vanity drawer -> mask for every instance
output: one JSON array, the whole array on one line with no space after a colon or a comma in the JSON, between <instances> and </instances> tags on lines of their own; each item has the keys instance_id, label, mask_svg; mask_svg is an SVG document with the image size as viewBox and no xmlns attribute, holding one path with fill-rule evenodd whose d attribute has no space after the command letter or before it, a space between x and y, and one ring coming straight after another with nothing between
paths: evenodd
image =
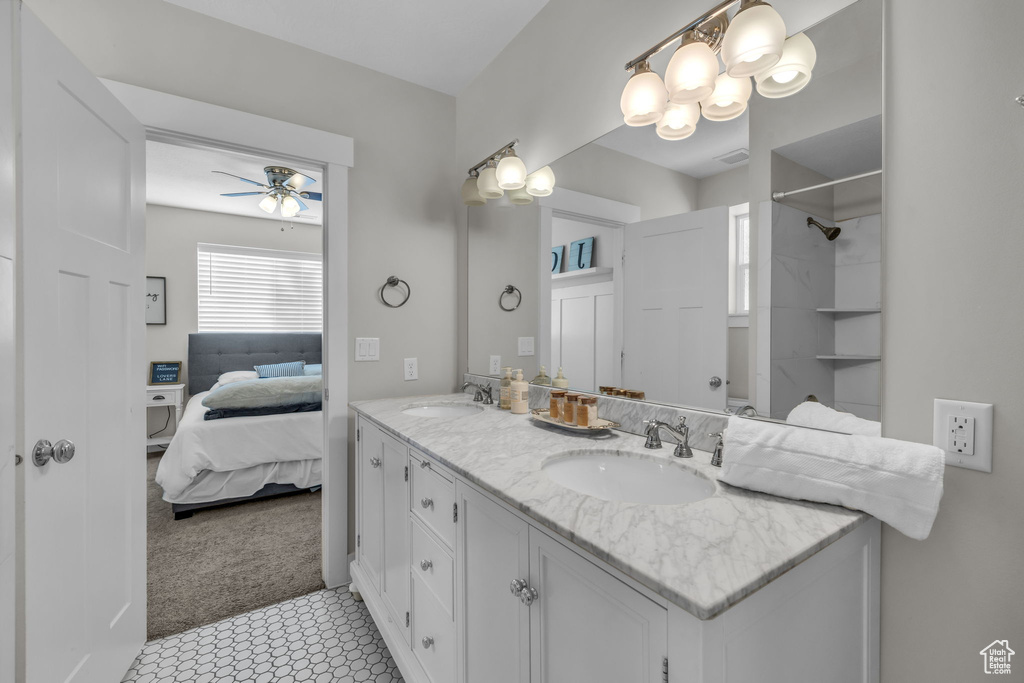
<instances>
[{"instance_id":1,"label":"vanity drawer","mask_svg":"<svg viewBox=\"0 0 1024 683\"><path fill-rule=\"evenodd\" d=\"M438 543L418 520L414 517L412 523L412 574L420 577L425 585L448 614L450 619L454 617L453 606L454 584L454 563L449 553Z\"/></svg>"},{"instance_id":2,"label":"vanity drawer","mask_svg":"<svg viewBox=\"0 0 1024 683\"><path fill-rule=\"evenodd\" d=\"M453 483L429 468L421 468L419 464L421 460L414 457L414 462L410 472L412 498L411 503L411 510L426 526L437 534L449 548L453 547L455 526L454 515L455 496Z\"/></svg>"},{"instance_id":3,"label":"vanity drawer","mask_svg":"<svg viewBox=\"0 0 1024 683\"><path fill-rule=\"evenodd\" d=\"M410 453L414 464L417 469L428 470L433 472L454 485L454 476L441 465L436 463L433 459L422 453L414 448L410 448Z\"/></svg>"},{"instance_id":4,"label":"vanity drawer","mask_svg":"<svg viewBox=\"0 0 1024 683\"><path fill-rule=\"evenodd\" d=\"M456 648L455 622L438 601L419 575L414 573L412 582L413 596L413 631L412 648L432 683L450 683L456 680Z\"/></svg>"}]
</instances>

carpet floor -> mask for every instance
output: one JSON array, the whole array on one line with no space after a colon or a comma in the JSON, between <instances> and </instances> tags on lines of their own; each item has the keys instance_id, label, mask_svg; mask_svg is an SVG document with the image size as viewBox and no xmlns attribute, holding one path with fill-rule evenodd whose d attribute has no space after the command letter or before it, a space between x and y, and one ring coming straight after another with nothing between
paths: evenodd
<instances>
[{"instance_id":1,"label":"carpet floor","mask_svg":"<svg viewBox=\"0 0 1024 683\"><path fill-rule=\"evenodd\" d=\"M162 500L162 489L153 480L162 453L148 456L147 524L148 566L148 640L154 640L316 591L324 588L321 576L321 493L305 493L239 504L196 513L192 518L174 521L170 503Z\"/></svg>"}]
</instances>

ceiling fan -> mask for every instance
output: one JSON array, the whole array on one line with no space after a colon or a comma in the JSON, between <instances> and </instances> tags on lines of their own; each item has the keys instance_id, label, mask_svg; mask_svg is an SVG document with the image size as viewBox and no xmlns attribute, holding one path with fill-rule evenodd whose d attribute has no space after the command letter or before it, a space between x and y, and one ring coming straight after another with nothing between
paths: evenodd
<instances>
[{"instance_id":1,"label":"ceiling fan","mask_svg":"<svg viewBox=\"0 0 1024 683\"><path fill-rule=\"evenodd\" d=\"M302 217L298 213L310 209L302 200L322 201L322 193L306 191L305 188L316 182L316 180L286 167L268 166L264 169L267 179L267 184L262 183L222 171L211 171L220 174L227 175L264 189L260 191L229 193L220 194L226 197L234 197L264 195L258 205L260 209L271 214L280 206L281 216L285 218Z\"/></svg>"}]
</instances>

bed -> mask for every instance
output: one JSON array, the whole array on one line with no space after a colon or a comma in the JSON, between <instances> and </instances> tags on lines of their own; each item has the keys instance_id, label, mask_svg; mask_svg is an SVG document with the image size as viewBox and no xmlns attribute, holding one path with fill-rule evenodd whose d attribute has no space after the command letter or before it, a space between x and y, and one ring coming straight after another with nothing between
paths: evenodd
<instances>
[{"instance_id":1,"label":"bed","mask_svg":"<svg viewBox=\"0 0 1024 683\"><path fill-rule=\"evenodd\" d=\"M300 492L319 487L322 481L323 413L318 411L205 420L207 408L201 404L222 373L252 369L256 365L301 360L308 364L321 364L321 335L312 333L202 333L189 335L188 364L188 390L191 396L175 434L158 467L156 481L164 490L163 499L171 503L175 519L190 518L195 511L251 500Z\"/></svg>"}]
</instances>

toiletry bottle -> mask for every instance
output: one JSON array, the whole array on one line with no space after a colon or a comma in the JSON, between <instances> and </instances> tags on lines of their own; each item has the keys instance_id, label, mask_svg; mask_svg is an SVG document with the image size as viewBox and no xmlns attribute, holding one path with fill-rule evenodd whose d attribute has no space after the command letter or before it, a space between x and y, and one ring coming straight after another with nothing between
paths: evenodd
<instances>
[{"instance_id":1,"label":"toiletry bottle","mask_svg":"<svg viewBox=\"0 0 1024 683\"><path fill-rule=\"evenodd\" d=\"M580 395L575 393L567 393L565 402L561 407L561 421L569 425L576 425L576 412L579 404L578 403Z\"/></svg>"},{"instance_id":2,"label":"toiletry bottle","mask_svg":"<svg viewBox=\"0 0 1024 683\"><path fill-rule=\"evenodd\" d=\"M528 411L528 405L529 385L523 378L522 370L516 370L516 379L511 382L511 412L514 414L526 414Z\"/></svg>"},{"instance_id":3,"label":"toiletry bottle","mask_svg":"<svg viewBox=\"0 0 1024 683\"><path fill-rule=\"evenodd\" d=\"M538 385L546 386L550 386L552 381L550 377L546 373L546 368L542 365L538 374L531 382L531 384Z\"/></svg>"},{"instance_id":4,"label":"toiletry bottle","mask_svg":"<svg viewBox=\"0 0 1024 683\"><path fill-rule=\"evenodd\" d=\"M567 392L564 390L554 389L550 392L549 417L554 420L561 420L561 412Z\"/></svg>"},{"instance_id":5,"label":"toiletry bottle","mask_svg":"<svg viewBox=\"0 0 1024 683\"><path fill-rule=\"evenodd\" d=\"M511 367L503 368L505 375L500 381L499 404L499 408L505 410L511 409L511 399L512 369Z\"/></svg>"},{"instance_id":6,"label":"toiletry bottle","mask_svg":"<svg viewBox=\"0 0 1024 683\"><path fill-rule=\"evenodd\" d=\"M552 386L558 388L567 389L569 384L568 380L564 377L562 367L559 367L557 375L551 382Z\"/></svg>"}]
</instances>

